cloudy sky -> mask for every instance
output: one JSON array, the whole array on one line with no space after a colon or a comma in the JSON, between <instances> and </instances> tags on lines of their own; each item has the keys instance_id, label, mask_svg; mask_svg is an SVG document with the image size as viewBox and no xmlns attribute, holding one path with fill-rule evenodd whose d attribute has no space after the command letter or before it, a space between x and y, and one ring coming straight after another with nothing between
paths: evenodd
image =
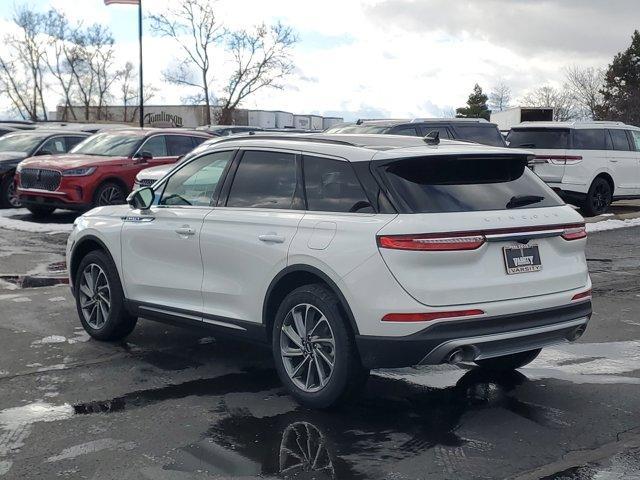
<instances>
[{"instance_id":1,"label":"cloudy sky","mask_svg":"<svg viewBox=\"0 0 640 480\"><path fill-rule=\"evenodd\" d=\"M361 117L401 117L445 115L464 103L475 82L488 91L501 80L511 87L516 98L529 89L544 84L560 85L564 68L569 65L606 66L615 53L627 47L634 28L640 28L640 8L637 0L327 0L312 3L298 0L220 0L216 3L220 19L230 28L248 27L259 22L281 21L295 28L300 40L294 51L296 70L283 91L266 91L248 101L245 107L342 116L349 119ZM85 23L98 22L109 26L114 33L120 62L137 62L136 8L127 6L104 6L103 0L0 0L0 31L5 31L14 6L26 3L44 11L52 6ZM188 92L163 83L160 72L175 60L178 50L170 40L155 37L148 24L145 33L145 76L160 90L151 104L176 104ZM147 12L160 11L181 0L142 0ZM219 56L215 66L222 74L225 70L224 58ZM58 97L53 92L46 98L52 110Z\"/></svg>"}]
</instances>

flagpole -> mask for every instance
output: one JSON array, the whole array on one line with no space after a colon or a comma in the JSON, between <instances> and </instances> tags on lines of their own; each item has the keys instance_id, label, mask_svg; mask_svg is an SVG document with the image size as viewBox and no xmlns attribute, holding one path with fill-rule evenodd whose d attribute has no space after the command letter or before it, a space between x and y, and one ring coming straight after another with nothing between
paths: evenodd
<instances>
[{"instance_id":1,"label":"flagpole","mask_svg":"<svg viewBox=\"0 0 640 480\"><path fill-rule=\"evenodd\" d=\"M142 4L142 0L140 0L139 3L138 21L139 37L139 122L140 128L144 128L144 107L143 76L143 27Z\"/></svg>"}]
</instances>

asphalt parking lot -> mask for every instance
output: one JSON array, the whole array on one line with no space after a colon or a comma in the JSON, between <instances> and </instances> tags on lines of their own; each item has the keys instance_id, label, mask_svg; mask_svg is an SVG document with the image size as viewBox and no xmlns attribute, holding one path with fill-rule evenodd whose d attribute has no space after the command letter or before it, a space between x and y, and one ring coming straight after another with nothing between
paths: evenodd
<instances>
[{"instance_id":1,"label":"asphalt parking lot","mask_svg":"<svg viewBox=\"0 0 640 480\"><path fill-rule=\"evenodd\" d=\"M188 331L142 320L126 342L110 344L90 340L80 327L69 287L55 282L64 276L61 264L68 227L75 215L63 212L55 215L55 224L28 225L31 231L15 230L27 216L15 213L0 234L0 479L37 478L139 479L276 478L486 479L491 478L540 479L631 479L640 477L640 226L591 233L587 255L594 285L594 315L589 329L577 344L548 348L530 366L509 374L493 375L455 366L375 371L358 402L334 411L302 410L281 388L268 351L211 337L205 332ZM638 209L624 204L614 213L617 219L631 218Z\"/></svg>"}]
</instances>

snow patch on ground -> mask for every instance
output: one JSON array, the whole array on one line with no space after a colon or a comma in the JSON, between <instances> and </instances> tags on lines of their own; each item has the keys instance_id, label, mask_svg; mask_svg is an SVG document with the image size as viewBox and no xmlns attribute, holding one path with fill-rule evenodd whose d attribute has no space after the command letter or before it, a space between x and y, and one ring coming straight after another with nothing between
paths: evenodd
<instances>
[{"instance_id":1,"label":"snow patch on ground","mask_svg":"<svg viewBox=\"0 0 640 480\"><path fill-rule=\"evenodd\" d=\"M63 336L55 335L51 335L53 336L48 336L39 340L32 342L32 345L47 344L65 343L67 342L67 338Z\"/></svg>"},{"instance_id":2,"label":"snow patch on ground","mask_svg":"<svg viewBox=\"0 0 640 480\"><path fill-rule=\"evenodd\" d=\"M634 218L632 219L623 219L625 220L612 219L591 223L586 223L586 229L588 233L611 230L615 229L631 227L640 226L640 218Z\"/></svg>"},{"instance_id":3,"label":"snow patch on ground","mask_svg":"<svg viewBox=\"0 0 640 480\"><path fill-rule=\"evenodd\" d=\"M72 231L73 224L43 223L38 223L31 221L30 212L26 209L9 209L5 210L0 210L0 229L5 229L39 233L66 233Z\"/></svg>"}]
</instances>

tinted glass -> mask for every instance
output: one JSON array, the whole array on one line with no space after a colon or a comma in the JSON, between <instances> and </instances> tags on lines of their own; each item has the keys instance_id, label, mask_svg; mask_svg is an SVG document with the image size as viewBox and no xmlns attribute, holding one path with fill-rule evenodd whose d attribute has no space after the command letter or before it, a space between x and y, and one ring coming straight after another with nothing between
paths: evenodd
<instances>
[{"instance_id":1,"label":"tinted glass","mask_svg":"<svg viewBox=\"0 0 640 480\"><path fill-rule=\"evenodd\" d=\"M209 154L197 159L175 172L167 181L159 205L176 206L190 205L195 206L209 206L225 168L233 156L233 151L226 151Z\"/></svg>"},{"instance_id":2,"label":"tinted glass","mask_svg":"<svg viewBox=\"0 0 640 480\"><path fill-rule=\"evenodd\" d=\"M392 130L388 133L397 135L414 136L418 136L418 132L416 128L412 127L401 127Z\"/></svg>"},{"instance_id":3,"label":"tinted glass","mask_svg":"<svg viewBox=\"0 0 640 480\"><path fill-rule=\"evenodd\" d=\"M635 148L635 150L640 151L640 131L632 130L631 132Z\"/></svg>"},{"instance_id":4,"label":"tinted glass","mask_svg":"<svg viewBox=\"0 0 640 480\"><path fill-rule=\"evenodd\" d=\"M274 152L246 151L242 158L235 175L227 203L229 207L271 208L286 209L291 208L296 187L296 172L295 155L286 153Z\"/></svg>"},{"instance_id":5,"label":"tinted glass","mask_svg":"<svg viewBox=\"0 0 640 480\"><path fill-rule=\"evenodd\" d=\"M445 127L439 127L437 126L431 127L427 125L422 127L422 130L423 136L427 136L429 133L434 132L438 132L439 134L439 138L442 139L449 139L450 137L448 129Z\"/></svg>"},{"instance_id":6,"label":"tinted glass","mask_svg":"<svg viewBox=\"0 0 640 480\"><path fill-rule=\"evenodd\" d=\"M59 154L67 152L64 137L55 137L46 141L39 150L41 152L47 152L51 154Z\"/></svg>"},{"instance_id":7,"label":"tinted glass","mask_svg":"<svg viewBox=\"0 0 640 480\"><path fill-rule=\"evenodd\" d=\"M170 135L166 136L167 148L169 156L180 156L184 155L193 149L193 145L192 138L188 136L178 135Z\"/></svg>"},{"instance_id":8,"label":"tinted glass","mask_svg":"<svg viewBox=\"0 0 640 480\"><path fill-rule=\"evenodd\" d=\"M504 147L505 145L502 136L496 126L492 125L486 125L472 124L468 125L460 124L455 124L455 128L456 134L455 138L487 145Z\"/></svg>"},{"instance_id":9,"label":"tinted glass","mask_svg":"<svg viewBox=\"0 0 640 480\"><path fill-rule=\"evenodd\" d=\"M626 131L617 129L611 129L609 131L613 145L613 150L625 151L629 151L631 150L628 139Z\"/></svg>"},{"instance_id":10,"label":"tinted glass","mask_svg":"<svg viewBox=\"0 0 640 480\"><path fill-rule=\"evenodd\" d=\"M533 173L525 165L525 160L517 158L426 158L420 157L398 161L382 168L383 174L394 192L408 207L414 213L429 213L499 210L511 208L528 208L554 206L563 204L556 195Z\"/></svg>"},{"instance_id":11,"label":"tinted glass","mask_svg":"<svg viewBox=\"0 0 640 480\"><path fill-rule=\"evenodd\" d=\"M102 133L91 136L77 145L71 152L89 155L106 156L112 156L127 157L132 155L135 151L141 140L140 136L135 134L119 133Z\"/></svg>"},{"instance_id":12,"label":"tinted glass","mask_svg":"<svg viewBox=\"0 0 640 480\"><path fill-rule=\"evenodd\" d=\"M317 157L305 156L303 160L304 176L308 210L315 211L344 212L369 212L373 211L355 174L352 167L348 162Z\"/></svg>"},{"instance_id":13,"label":"tinted glass","mask_svg":"<svg viewBox=\"0 0 640 480\"><path fill-rule=\"evenodd\" d=\"M71 150L73 148L78 144L87 138L88 137L71 136L69 137L65 137L66 142L67 146L67 151Z\"/></svg>"},{"instance_id":14,"label":"tinted glass","mask_svg":"<svg viewBox=\"0 0 640 480\"><path fill-rule=\"evenodd\" d=\"M569 129L539 128L529 128L525 129L512 129L509 133L507 137L508 146L512 148L525 148L548 149L565 149L569 148Z\"/></svg>"},{"instance_id":15,"label":"tinted glass","mask_svg":"<svg viewBox=\"0 0 640 480\"><path fill-rule=\"evenodd\" d=\"M606 150L606 130L602 129L575 129L573 132L573 149L584 150Z\"/></svg>"},{"instance_id":16,"label":"tinted glass","mask_svg":"<svg viewBox=\"0 0 640 480\"><path fill-rule=\"evenodd\" d=\"M198 146L203 143L206 139L205 137L191 137L192 144L194 148Z\"/></svg>"},{"instance_id":17,"label":"tinted glass","mask_svg":"<svg viewBox=\"0 0 640 480\"><path fill-rule=\"evenodd\" d=\"M163 157L168 156L166 143L164 135L156 135L146 140L144 144L140 147L139 152L146 152L150 153L154 157Z\"/></svg>"},{"instance_id":18,"label":"tinted glass","mask_svg":"<svg viewBox=\"0 0 640 480\"><path fill-rule=\"evenodd\" d=\"M0 152L23 152L28 153L33 151L48 135L35 135L31 133L11 133L0 137Z\"/></svg>"}]
</instances>

